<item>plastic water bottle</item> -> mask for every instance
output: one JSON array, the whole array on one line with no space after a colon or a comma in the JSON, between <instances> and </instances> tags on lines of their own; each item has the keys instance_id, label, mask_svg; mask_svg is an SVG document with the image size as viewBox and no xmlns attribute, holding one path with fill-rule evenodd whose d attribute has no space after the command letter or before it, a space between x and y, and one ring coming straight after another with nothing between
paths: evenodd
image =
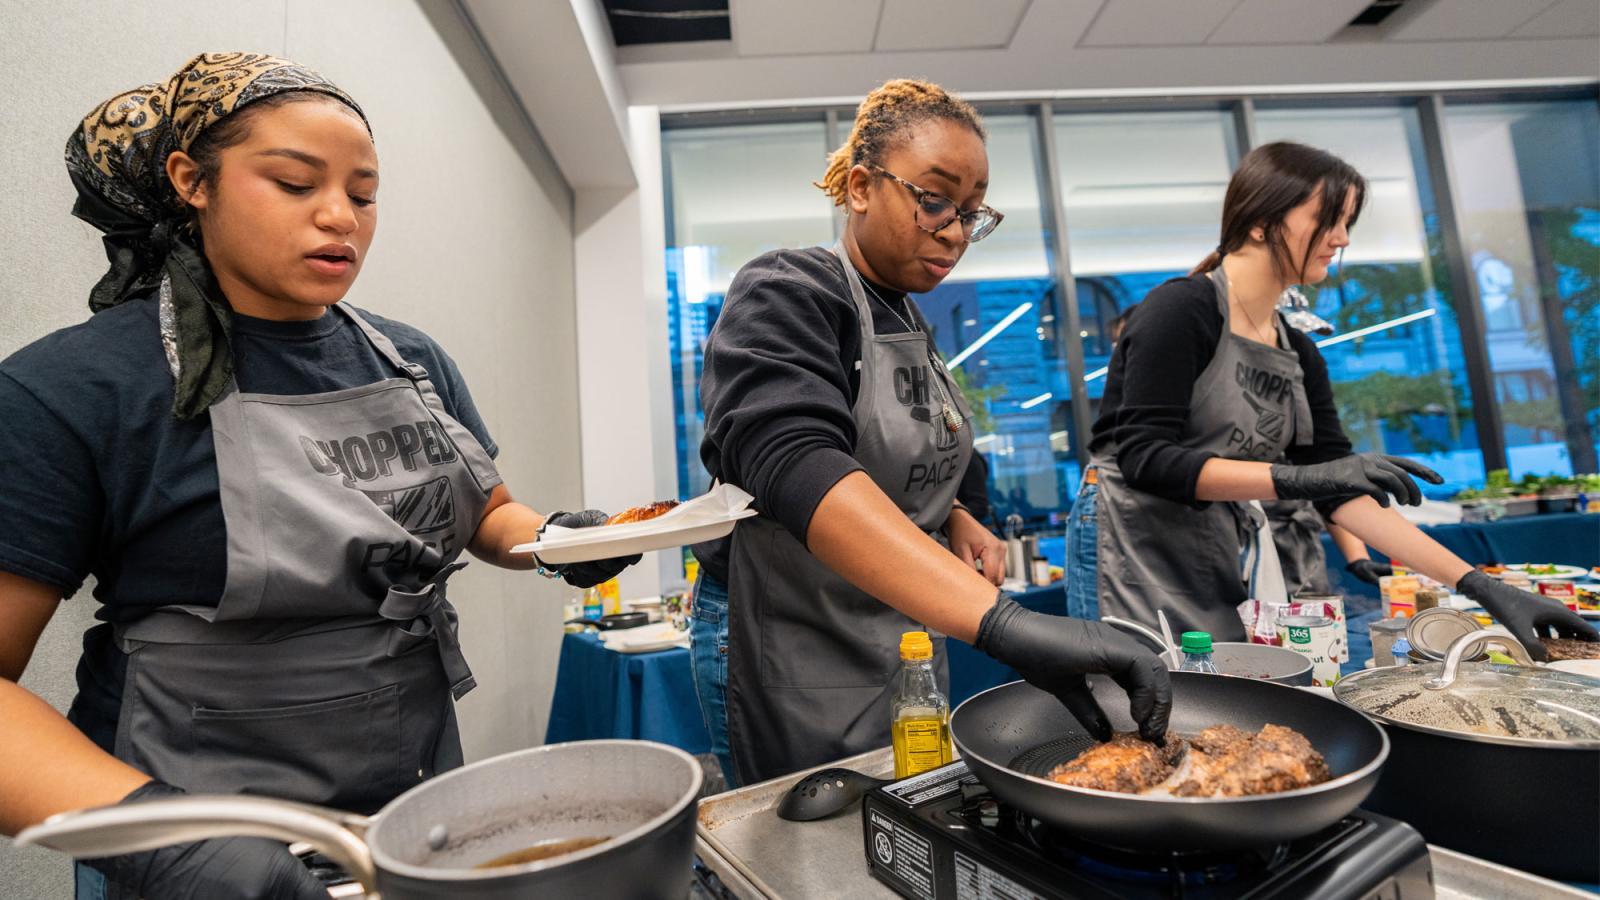
<instances>
[{"instance_id":1,"label":"plastic water bottle","mask_svg":"<svg viewBox=\"0 0 1600 900\"><path fill-rule=\"evenodd\" d=\"M1184 657L1179 670L1214 674L1220 674L1213 660L1212 637L1208 632L1192 631L1182 633L1180 644Z\"/></svg>"},{"instance_id":2,"label":"plastic water bottle","mask_svg":"<svg viewBox=\"0 0 1600 900\"><path fill-rule=\"evenodd\" d=\"M1392 647L1392 665L1397 666L1404 666L1409 665L1412 661L1409 657L1409 653L1411 646L1406 638L1402 637L1395 641Z\"/></svg>"}]
</instances>

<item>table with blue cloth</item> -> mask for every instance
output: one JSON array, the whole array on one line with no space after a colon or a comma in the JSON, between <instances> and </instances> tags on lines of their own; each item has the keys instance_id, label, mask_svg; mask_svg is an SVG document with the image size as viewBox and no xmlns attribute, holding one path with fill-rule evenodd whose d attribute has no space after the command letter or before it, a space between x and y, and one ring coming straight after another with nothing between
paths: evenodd
<instances>
[{"instance_id":1,"label":"table with blue cloth","mask_svg":"<svg viewBox=\"0 0 1600 900\"><path fill-rule=\"evenodd\" d=\"M642 739L673 745L694 754L709 753L710 744L694 688L690 651L677 648L647 653L625 654L606 649L594 632L566 634L563 639L552 706L545 737L546 743L605 738Z\"/></svg>"},{"instance_id":2,"label":"table with blue cloth","mask_svg":"<svg viewBox=\"0 0 1600 900\"><path fill-rule=\"evenodd\" d=\"M563 639L552 706L545 737L546 743L605 738L644 739L670 744L696 754L709 752L709 741L694 689L690 651L677 648L648 653L624 654L606 649L595 633L566 634ZM947 642L951 673L952 706L982 690L1018 679L1016 673L966 644L953 639ZM1013 595L1024 606L1047 614L1063 615L1065 608L1064 583L1059 583Z\"/></svg>"},{"instance_id":3,"label":"table with blue cloth","mask_svg":"<svg viewBox=\"0 0 1600 900\"><path fill-rule=\"evenodd\" d=\"M1470 564L1507 563L1550 563L1591 567L1600 565L1600 513L1564 513L1516 517L1481 523L1464 523L1422 527L1422 531ZM1346 560L1334 545L1329 535L1324 532L1322 539L1330 572L1338 577L1337 588L1347 595L1378 597L1378 587L1359 581L1345 572ZM1373 559L1388 561L1383 554L1372 550Z\"/></svg>"}]
</instances>

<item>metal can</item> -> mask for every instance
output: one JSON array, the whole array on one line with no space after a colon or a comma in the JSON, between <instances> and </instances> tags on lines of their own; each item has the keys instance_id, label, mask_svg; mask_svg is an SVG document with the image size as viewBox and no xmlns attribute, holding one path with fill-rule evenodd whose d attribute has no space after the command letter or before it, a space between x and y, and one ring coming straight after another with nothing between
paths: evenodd
<instances>
[{"instance_id":1,"label":"metal can","mask_svg":"<svg viewBox=\"0 0 1600 900\"><path fill-rule=\"evenodd\" d=\"M1437 607L1430 609L1422 610L1408 620L1405 629L1405 635L1414 651L1429 660L1444 660L1452 644L1463 636L1480 630L1484 627L1471 615L1463 611L1445 607ZM1478 658L1487 658L1487 654L1479 654Z\"/></svg>"},{"instance_id":2,"label":"metal can","mask_svg":"<svg viewBox=\"0 0 1600 900\"><path fill-rule=\"evenodd\" d=\"M1303 614L1318 615L1314 610L1314 605L1320 603L1325 609L1321 614L1331 617L1334 621L1339 640L1340 654L1337 661L1341 663L1349 661L1349 649L1348 627L1346 619L1344 596L1339 594L1301 593L1294 597L1294 604L1312 604L1313 611L1296 610Z\"/></svg>"},{"instance_id":3,"label":"metal can","mask_svg":"<svg viewBox=\"0 0 1600 900\"><path fill-rule=\"evenodd\" d=\"M1333 618L1329 616L1291 616L1278 618L1278 630L1281 646L1307 656L1312 663L1313 685L1331 687L1339 680L1341 671L1338 658L1348 652L1342 647L1338 646L1340 642Z\"/></svg>"},{"instance_id":4,"label":"metal can","mask_svg":"<svg viewBox=\"0 0 1600 900\"><path fill-rule=\"evenodd\" d=\"M1575 610L1579 609L1576 587L1572 580L1552 580L1539 581L1537 588L1539 593L1564 604L1570 609Z\"/></svg>"}]
</instances>

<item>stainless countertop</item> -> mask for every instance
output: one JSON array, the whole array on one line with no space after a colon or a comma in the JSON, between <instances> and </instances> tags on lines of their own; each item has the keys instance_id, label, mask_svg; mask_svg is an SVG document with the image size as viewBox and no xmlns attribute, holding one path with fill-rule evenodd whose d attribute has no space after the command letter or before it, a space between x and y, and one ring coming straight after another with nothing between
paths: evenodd
<instances>
[{"instance_id":1,"label":"stainless countertop","mask_svg":"<svg viewBox=\"0 0 1600 900\"><path fill-rule=\"evenodd\" d=\"M702 860L736 896L750 900L895 900L900 896L872 877L866 864L859 815L841 815L820 821L796 823L779 819L774 811L779 798L806 773L797 774L708 798L700 804L696 848ZM1542 900L1565 897L1595 899L1594 895L1537 876L1430 845L1437 900ZM833 764L888 778L893 769L892 752L887 748Z\"/></svg>"}]
</instances>

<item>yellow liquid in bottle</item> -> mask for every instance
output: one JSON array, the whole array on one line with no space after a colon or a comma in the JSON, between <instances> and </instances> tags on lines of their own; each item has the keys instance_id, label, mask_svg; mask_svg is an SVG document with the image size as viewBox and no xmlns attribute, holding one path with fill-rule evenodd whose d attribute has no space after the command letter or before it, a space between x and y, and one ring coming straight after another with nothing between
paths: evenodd
<instances>
[{"instance_id":1,"label":"yellow liquid in bottle","mask_svg":"<svg viewBox=\"0 0 1600 900\"><path fill-rule=\"evenodd\" d=\"M925 708L908 708L901 711L892 726L892 740L895 763L895 778L903 778L937 768L950 762L952 754L947 712Z\"/></svg>"}]
</instances>

